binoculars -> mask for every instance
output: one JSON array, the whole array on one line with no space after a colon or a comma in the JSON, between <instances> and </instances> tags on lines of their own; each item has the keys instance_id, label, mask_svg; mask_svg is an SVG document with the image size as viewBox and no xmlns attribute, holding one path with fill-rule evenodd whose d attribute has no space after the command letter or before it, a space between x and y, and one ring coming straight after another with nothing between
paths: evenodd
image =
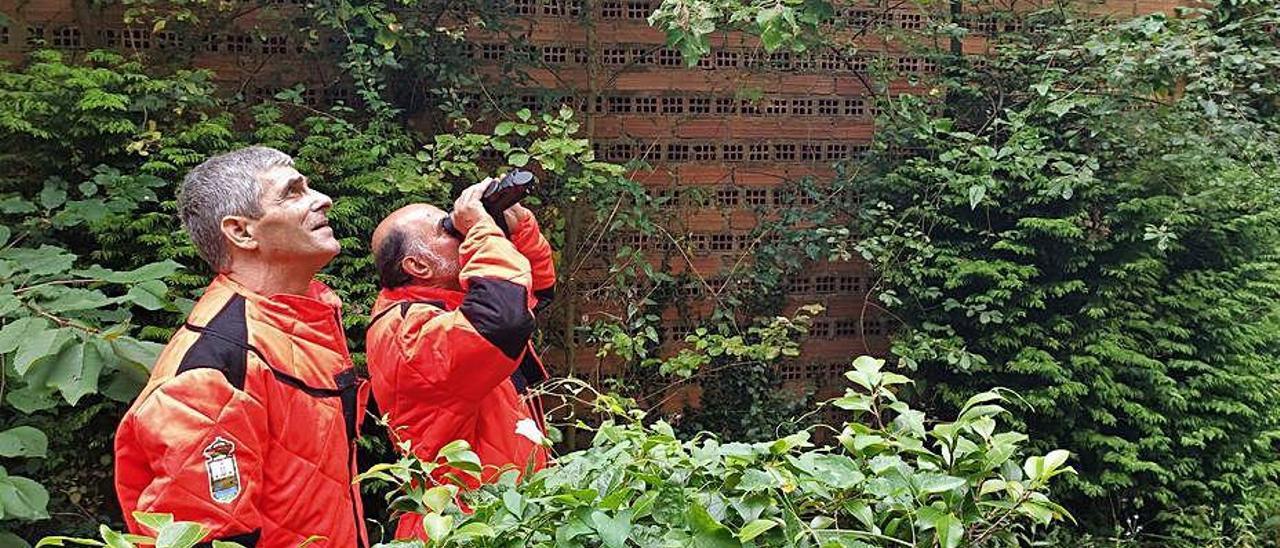
<instances>
[{"instance_id":1,"label":"binoculars","mask_svg":"<svg viewBox=\"0 0 1280 548\"><path fill-rule=\"evenodd\" d=\"M530 194L537 182L537 177L530 172L521 170L514 170L488 186L482 195L481 202L485 210L494 220L503 233L509 235L509 230L503 212L519 202L526 196ZM441 228L449 234L457 238L461 239L465 236L457 230L452 221L452 212L441 220Z\"/></svg>"}]
</instances>

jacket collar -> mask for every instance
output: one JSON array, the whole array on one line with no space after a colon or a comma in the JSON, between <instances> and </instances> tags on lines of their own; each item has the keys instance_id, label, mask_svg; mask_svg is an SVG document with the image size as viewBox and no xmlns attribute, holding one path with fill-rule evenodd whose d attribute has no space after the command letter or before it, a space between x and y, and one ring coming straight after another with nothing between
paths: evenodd
<instances>
[{"instance_id":1,"label":"jacket collar","mask_svg":"<svg viewBox=\"0 0 1280 548\"><path fill-rule=\"evenodd\" d=\"M431 286L419 285L407 285L390 289L384 289L380 291L372 312L376 315L389 307L401 302L413 302L434 301L440 303L445 310L456 310L460 305L465 295L463 292Z\"/></svg>"},{"instance_id":2,"label":"jacket collar","mask_svg":"<svg viewBox=\"0 0 1280 548\"><path fill-rule=\"evenodd\" d=\"M231 291L245 298L252 306L248 307L249 319L277 329L309 343L323 347L345 356L349 354L340 319L341 299L328 287L319 281L311 280L306 295L286 294L260 295L221 273L211 283L210 290L223 289Z\"/></svg>"}]
</instances>

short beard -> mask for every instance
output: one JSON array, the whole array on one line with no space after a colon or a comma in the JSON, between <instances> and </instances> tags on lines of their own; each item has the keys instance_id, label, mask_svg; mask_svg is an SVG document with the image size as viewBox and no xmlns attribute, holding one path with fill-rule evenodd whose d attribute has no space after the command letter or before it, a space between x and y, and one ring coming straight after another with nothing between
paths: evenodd
<instances>
[{"instance_id":1,"label":"short beard","mask_svg":"<svg viewBox=\"0 0 1280 548\"><path fill-rule=\"evenodd\" d=\"M419 257L430 264L432 274L429 281L433 285L437 285L447 287L452 287L460 283L459 277L461 269L460 265L453 261L449 261L437 254L429 250L424 249L419 253Z\"/></svg>"}]
</instances>

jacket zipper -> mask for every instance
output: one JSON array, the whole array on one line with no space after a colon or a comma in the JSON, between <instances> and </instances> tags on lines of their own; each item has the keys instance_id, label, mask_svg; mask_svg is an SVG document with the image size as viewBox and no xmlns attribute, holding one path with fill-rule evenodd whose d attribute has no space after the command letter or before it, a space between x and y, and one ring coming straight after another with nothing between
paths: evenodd
<instances>
[{"instance_id":1,"label":"jacket zipper","mask_svg":"<svg viewBox=\"0 0 1280 548\"><path fill-rule=\"evenodd\" d=\"M348 466L349 494L351 498L351 507L358 547L364 548L369 546L367 535L360 517L359 507L360 491L358 484L355 480L355 473L357 461L357 444L359 423L358 410L360 395L361 380L356 375L347 344L339 310L335 309L333 317L335 324L335 332L341 345L348 369L351 373L352 379L350 386L340 387L345 391L350 391L350 403L349 418L346 408L348 404L347 398L340 396L340 402L343 407L344 420L351 421L343 427L349 435L348 444Z\"/></svg>"}]
</instances>

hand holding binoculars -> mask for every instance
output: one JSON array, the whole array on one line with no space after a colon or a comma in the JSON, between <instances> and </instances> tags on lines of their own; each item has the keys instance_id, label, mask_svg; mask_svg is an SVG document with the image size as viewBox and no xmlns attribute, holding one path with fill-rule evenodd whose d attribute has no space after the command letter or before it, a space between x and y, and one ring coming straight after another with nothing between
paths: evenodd
<instances>
[{"instance_id":1,"label":"hand holding binoculars","mask_svg":"<svg viewBox=\"0 0 1280 548\"><path fill-rule=\"evenodd\" d=\"M488 186L481 197L481 202L485 210L493 219L504 234L510 234L503 212L519 202L526 196L530 194L537 182L537 177L530 172L521 170L514 170ZM441 220L441 228L451 235L460 239L464 237L455 227L452 219L453 213L451 212Z\"/></svg>"}]
</instances>

